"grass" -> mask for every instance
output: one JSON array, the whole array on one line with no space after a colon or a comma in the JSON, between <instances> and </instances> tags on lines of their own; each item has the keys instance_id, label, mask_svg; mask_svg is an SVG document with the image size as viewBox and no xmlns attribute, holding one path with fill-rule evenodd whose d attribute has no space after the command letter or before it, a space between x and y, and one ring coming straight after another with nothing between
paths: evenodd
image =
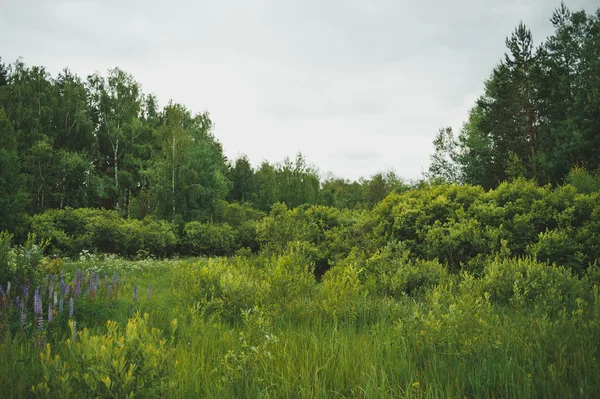
<instances>
[{"instance_id":1,"label":"grass","mask_svg":"<svg viewBox=\"0 0 600 399\"><path fill-rule=\"evenodd\" d=\"M117 259L102 261L91 259L64 264L65 273L72 277L77 269L99 268L109 275L116 271L125 278L124 293L115 301L81 299L76 303L75 320L98 336L106 333L106 321L115 320L121 328L138 312L150 314L149 324L160 329L165 340L169 337L173 318L178 320L174 340L167 343L173 351L171 385L165 392L167 397L322 398L349 397L374 398L512 398L543 397L579 398L600 397L599 361L600 327L600 303L597 286L567 275L579 290L576 304L543 296L549 289L540 289L537 297L524 302L514 299L496 303L485 294L479 280L453 276L438 285L423 288L412 296L386 297L356 288L342 272L336 274L340 280L334 293L325 289L322 283L313 282L303 291L285 296L293 287L283 290L260 260L249 258L224 260L128 261ZM44 370L29 331L16 330L2 327L0 345L0 396L10 398L34 396L30 387L44 380ZM48 329L47 338L55 353L65 359L69 358L66 342L70 335L65 315L59 315ZM210 279L218 286L209 297L203 294ZM158 396L140 386L137 397ZM134 284L139 288L139 302L132 302ZM228 309L247 309L231 318ZM150 302L145 299L149 283L153 286ZM204 266L203 280L193 280ZM343 302L331 301L332 294L344 298ZM58 371L48 379L61 377ZM131 363L143 361L132 357Z\"/></svg>"}]
</instances>

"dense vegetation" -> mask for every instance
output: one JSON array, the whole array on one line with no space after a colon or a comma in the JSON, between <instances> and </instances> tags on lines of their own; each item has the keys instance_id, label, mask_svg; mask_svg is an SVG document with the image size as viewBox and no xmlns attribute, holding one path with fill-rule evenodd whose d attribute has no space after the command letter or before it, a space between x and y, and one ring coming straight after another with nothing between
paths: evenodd
<instances>
[{"instance_id":1,"label":"dense vegetation","mask_svg":"<svg viewBox=\"0 0 600 399\"><path fill-rule=\"evenodd\" d=\"M0 247L2 299L0 318L3 360L0 370L0 383L9 397L73 395L123 396L134 391L140 396L289 397L373 396L378 397L595 397L599 395L600 311L598 252L600 248L600 193L582 194L569 185L557 189L541 188L529 181L518 180L487 192L476 186L439 185L391 195L370 211L343 210L322 206L290 208L277 204L267 216L252 222L257 253L241 247L234 256L160 261L147 258L148 252L139 252L137 261L90 253L85 249L71 259L41 256L45 248L63 249L31 236L25 246L10 246L10 237L4 233ZM63 236L64 249L74 250L81 240L102 250L145 241L145 227L106 213L76 215L73 210L63 218L91 220L75 237ZM181 250L202 251L204 244L234 252L242 230L192 222L186 225ZM105 223L132 230L128 243L117 240L101 241L97 231Z\"/></svg>"},{"instance_id":2,"label":"dense vegetation","mask_svg":"<svg viewBox=\"0 0 600 399\"><path fill-rule=\"evenodd\" d=\"M52 79L42 67L26 67L22 60L0 70L0 232L0 296L0 388L2 397L377 397L600 397L600 175L592 171L599 167L600 14L572 13L562 5L551 18L557 31L534 52L530 32L521 24L506 41L510 52L494 71L456 142L451 129L439 130L428 179L408 184L389 171L355 182L332 178L323 181L303 157L253 168L245 155L234 161L225 160L207 111L196 115L173 101L160 110L153 96L144 95L135 79L119 69L81 79L67 70Z\"/></svg>"}]
</instances>

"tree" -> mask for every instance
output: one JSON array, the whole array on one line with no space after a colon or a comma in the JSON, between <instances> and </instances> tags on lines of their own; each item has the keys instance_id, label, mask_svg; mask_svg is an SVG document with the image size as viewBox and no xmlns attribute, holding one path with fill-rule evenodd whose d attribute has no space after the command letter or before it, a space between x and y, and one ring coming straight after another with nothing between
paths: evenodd
<instances>
[{"instance_id":1,"label":"tree","mask_svg":"<svg viewBox=\"0 0 600 399\"><path fill-rule=\"evenodd\" d=\"M28 200L23 183L25 178L20 171L20 163L17 151L17 144L14 130L3 108L0 106L0 231L8 230L13 232L18 227L23 219Z\"/></svg>"},{"instance_id":2,"label":"tree","mask_svg":"<svg viewBox=\"0 0 600 399\"><path fill-rule=\"evenodd\" d=\"M176 220L180 218L184 221L195 220L209 220L215 211L218 204L225 196L228 190L228 181L225 175L226 167L221 146L211 134L212 124L208 113L202 113L192 117L189 111L181 105L171 103L163 110L162 123L155 131L156 149L153 157L152 178L151 182L154 187L157 213L160 217Z\"/></svg>"},{"instance_id":3,"label":"tree","mask_svg":"<svg viewBox=\"0 0 600 399\"><path fill-rule=\"evenodd\" d=\"M160 210L159 214L172 220L176 214L178 201L177 196L181 194L180 181L180 173L186 161L188 148L191 142L191 136L185 128L189 123L191 118L188 111L182 105L170 103L164 108L162 118L164 123L155 130L155 137L159 150L155 156L156 175L155 180ZM170 209L167 211L166 203Z\"/></svg>"},{"instance_id":4,"label":"tree","mask_svg":"<svg viewBox=\"0 0 600 399\"><path fill-rule=\"evenodd\" d=\"M141 106L142 96L140 86L131 75L119 69L110 69L106 80L98 74L91 75L88 79L88 90L92 119L96 126L100 153L103 162L102 169L107 174L112 172L113 186L112 206L118 209L124 201L126 190L121 190L119 168L121 162L129 147L135 144L141 133L138 118Z\"/></svg>"},{"instance_id":5,"label":"tree","mask_svg":"<svg viewBox=\"0 0 600 399\"><path fill-rule=\"evenodd\" d=\"M232 187L227 197L229 201L238 201L241 203L252 200L251 199L256 190L256 186L255 173L246 155L242 155L236 160L234 165L229 168L228 177L232 183Z\"/></svg>"},{"instance_id":6,"label":"tree","mask_svg":"<svg viewBox=\"0 0 600 399\"><path fill-rule=\"evenodd\" d=\"M520 104L521 112L523 116L527 138L530 149L530 159L532 174L535 178L537 174L537 165L535 149L536 147L536 128L538 124L534 107L535 84L532 80L532 76L537 65L537 61L540 52L534 53L533 42L531 31L521 22L510 37L506 39L506 44L511 54L505 54L505 63L512 78L517 92L517 100Z\"/></svg>"},{"instance_id":7,"label":"tree","mask_svg":"<svg viewBox=\"0 0 600 399\"><path fill-rule=\"evenodd\" d=\"M454 137L454 135L451 127L447 127L439 130L437 135L433 142L434 148L434 154L430 155L429 177L434 178L440 178L448 182L457 182L461 181L459 165L457 163L457 158L458 144Z\"/></svg>"},{"instance_id":8,"label":"tree","mask_svg":"<svg viewBox=\"0 0 600 399\"><path fill-rule=\"evenodd\" d=\"M2 63L2 59L0 56L0 87L2 86L6 86L8 83L8 70L5 64Z\"/></svg>"}]
</instances>

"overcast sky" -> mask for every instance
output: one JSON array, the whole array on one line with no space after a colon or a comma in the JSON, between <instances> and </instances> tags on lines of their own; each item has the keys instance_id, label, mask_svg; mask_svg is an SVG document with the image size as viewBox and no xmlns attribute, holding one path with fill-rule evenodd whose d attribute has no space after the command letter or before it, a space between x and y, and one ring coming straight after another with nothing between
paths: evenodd
<instances>
[{"instance_id":1,"label":"overcast sky","mask_svg":"<svg viewBox=\"0 0 600 399\"><path fill-rule=\"evenodd\" d=\"M549 19L560 1L540 0L434 0L430 1L370 0L261 0L245 1L139 0L2 0L0 8L0 58L11 63L21 56L27 65L43 65L54 76L66 66L82 77L117 66L132 74L146 93L155 93L162 107L171 98L196 112L208 110L215 125L215 136L223 145L227 156L232 159L245 152L256 166L264 159L274 162L300 152L323 173L330 171L337 176L354 179L392 168L404 178L417 178L428 166L434 137L440 127L451 126L458 131L475 100L482 92L484 82L505 51L504 40L521 20L530 27L538 44L553 31ZM572 10L586 9L590 13L598 7L594 0L565 1Z\"/></svg>"}]
</instances>

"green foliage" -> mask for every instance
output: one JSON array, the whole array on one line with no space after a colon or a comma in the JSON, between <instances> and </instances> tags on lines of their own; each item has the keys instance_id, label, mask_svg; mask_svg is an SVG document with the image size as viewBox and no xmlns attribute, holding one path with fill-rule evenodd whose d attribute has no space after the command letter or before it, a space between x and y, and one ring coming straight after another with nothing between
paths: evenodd
<instances>
[{"instance_id":1,"label":"green foliage","mask_svg":"<svg viewBox=\"0 0 600 399\"><path fill-rule=\"evenodd\" d=\"M184 249L187 253L197 255L232 255L238 246L234 229L226 223L221 224L190 222L185 225L182 240Z\"/></svg>"},{"instance_id":2,"label":"green foliage","mask_svg":"<svg viewBox=\"0 0 600 399\"><path fill-rule=\"evenodd\" d=\"M578 166L574 166L570 171L566 178L566 182L576 188L577 191L581 193L588 194L600 191L600 174L597 173L593 174L589 173L585 168Z\"/></svg>"},{"instance_id":3,"label":"green foliage","mask_svg":"<svg viewBox=\"0 0 600 399\"><path fill-rule=\"evenodd\" d=\"M337 319L351 319L356 317L356 307L361 296L365 294L365 290L360 281L360 272L356 265L349 262L348 263L337 265L328 270L323 277L321 296L321 305L326 313L331 315Z\"/></svg>"},{"instance_id":4,"label":"green foliage","mask_svg":"<svg viewBox=\"0 0 600 399\"><path fill-rule=\"evenodd\" d=\"M17 149L17 143L12 125L3 108L0 105L0 231L6 230L10 230L14 232L20 227L24 217L24 213L28 200L24 185L25 176L21 175L21 167Z\"/></svg>"},{"instance_id":5,"label":"green foliage","mask_svg":"<svg viewBox=\"0 0 600 399\"><path fill-rule=\"evenodd\" d=\"M147 217L142 220L130 219L123 219L114 211L94 209L72 209L68 208L63 210L50 210L42 214L36 215L31 219L31 227L33 232L41 238L49 240L51 251L74 257L84 250L118 254L125 256L134 256L140 251L146 251L157 256L163 256L172 252L177 241L171 225L165 221L157 221Z\"/></svg>"},{"instance_id":6,"label":"green foliage","mask_svg":"<svg viewBox=\"0 0 600 399\"><path fill-rule=\"evenodd\" d=\"M67 340L62 349L64 355L52 354L51 344L47 344L45 350L40 352L40 361L43 372L43 380L32 387L33 393L40 397L72 396L83 397L132 397L136 396L151 397L162 397L172 391L176 385L176 380L172 378L176 369L177 363L174 357L173 340L177 321L173 320L171 338L168 342L163 336L160 330L149 325L149 314L137 314L128 320L125 327L120 329L115 321L107 321L105 334L96 335L85 329L72 338ZM75 326L70 322L72 333Z\"/></svg>"},{"instance_id":7,"label":"green foliage","mask_svg":"<svg viewBox=\"0 0 600 399\"><path fill-rule=\"evenodd\" d=\"M39 242L35 234L29 234L25 243L23 246L11 246L12 235L6 232L0 232L0 285L5 285L9 281L15 286L19 286L28 282L33 288L41 282L44 272L41 267L44 250L48 245L48 241L42 239Z\"/></svg>"},{"instance_id":8,"label":"green foliage","mask_svg":"<svg viewBox=\"0 0 600 399\"><path fill-rule=\"evenodd\" d=\"M490 260L486 266L484 274L480 281L476 282L473 288L481 293L489 293L491 301L501 303L517 302L519 304L527 304L531 306L547 306L549 310L558 310L567 305L573 306L576 298L580 295L581 286L579 280L573 276L571 271L563 267L546 265L529 258L522 259L500 259Z\"/></svg>"},{"instance_id":9,"label":"green foliage","mask_svg":"<svg viewBox=\"0 0 600 399\"><path fill-rule=\"evenodd\" d=\"M459 134L458 149L453 149L443 131L434 139L436 150L432 158L433 171L449 169L448 165L458 167L465 182L490 188L517 177L533 178L540 183L561 183L566 177L584 190L594 190L597 184L576 170L569 172L575 165L584 164L593 170L599 167L597 154L599 150L597 112L599 103L597 74L600 67L600 49L597 44L600 19L598 12L587 14L584 10L572 12L563 3L550 18L555 30L539 47L535 48L532 32L521 22L506 40L507 52L484 84L484 92L471 110L469 119ZM456 154L455 163L450 162L452 152Z\"/></svg>"},{"instance_id":10,"label":"green foliage","mask_svg":"<svg viewBox=\"0 0 600 399\"><path fill-rule=\"evenodd\" d=\"M540 233L538 241L528 246L528 252L540 261L545 262L558 264L570 268L575 271L581 271L584 257L581 251L581 245L576 242L572 235L563 230L556 230L548 231Z\"/></svg>"},{"instance_id":11,"label":"green foliage","mask_svg":"<svg viewBox=\"0 0 600 399\"><path fill-rule=\"evenodd\" d=\"M390 296L396 298L417 293L425 289L433 287L447 280L449 275L447 268L438 262L418 259L411 259L409 251L401 243L390 243L379 250L372 256L364 261L364 265L361 274L361 278L369 292L384 296Z\"/></svg>"}]
</instances>

